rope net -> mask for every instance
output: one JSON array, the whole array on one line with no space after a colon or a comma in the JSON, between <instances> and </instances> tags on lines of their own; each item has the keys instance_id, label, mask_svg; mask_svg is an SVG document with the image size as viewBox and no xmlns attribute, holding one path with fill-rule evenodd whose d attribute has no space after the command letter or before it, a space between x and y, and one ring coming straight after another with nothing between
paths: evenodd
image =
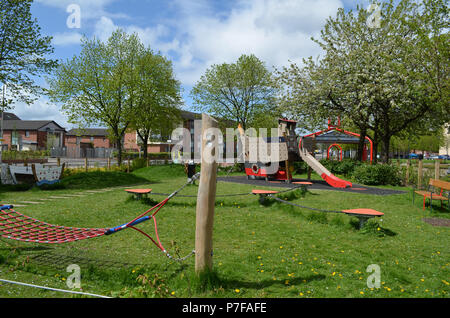
<instances>
[{"instance_id":1,"label":"rope net","mask_svg":"<svg viewBox=\"0 0 450 318\"><path fill-rule=\"evenodd\" d=\"M57 244L70 242L97 237L104 235L107 229L101 228L79 228L54 225L44 222L22 214L14 210L12 206L8 205L0 207L0 236L6 238L20 241L29 242L53 244Z\"/></svg>"}]
</instances>

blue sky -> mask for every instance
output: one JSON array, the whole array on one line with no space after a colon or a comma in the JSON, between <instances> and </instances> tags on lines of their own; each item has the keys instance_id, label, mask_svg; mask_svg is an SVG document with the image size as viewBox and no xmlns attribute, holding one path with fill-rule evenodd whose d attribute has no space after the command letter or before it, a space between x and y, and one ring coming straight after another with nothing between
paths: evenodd
<instances>
[{"instance_id":1,"label":"blue sky","mask_svg":"<svg viewBox=\"0 0 450 318\"><path fill-rule=\"evenodd\" d=\"M32 6L32 12L42 29L42 34L53 36L53 44L55 51L52 58L67 59L80 52L80 39L83 34L90 38L95 36L105 41L115 28L120 27L131 33L137 33L144 44L172 59L176 76L182 83L185 109L190 110L192 105L189 94L192 87L209 66L213 64L236 61L241 54L254 54L266 63L267 68L280 67L292 61L299 64L304 57L320 55L320 48L309 38L318 37L327 17L334 16L339 7L354 8L357 2L366 6L368 1L331 0L149 0L35 0ZM14 112L23 119L53 119L68 129L72 127L56 105L49 104L46 97L41 97L31 106L16 102ZM80 7L81 28L69 28L66 22L71 14L66 10L70 4L76 4ZM39 80L39 84L46 85L44 78Z\"/></svg>"}]
</instances>

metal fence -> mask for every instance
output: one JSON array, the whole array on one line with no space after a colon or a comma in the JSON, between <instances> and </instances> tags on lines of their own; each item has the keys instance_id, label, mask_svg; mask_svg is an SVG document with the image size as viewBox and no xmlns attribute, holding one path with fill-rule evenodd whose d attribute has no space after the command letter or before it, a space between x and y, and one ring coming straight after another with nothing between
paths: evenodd
<instances>
[{"instance_id":1,"label":"metal fence","mask_svg":"<svg viewBox=\"0 0 450 318\"><path fill-rule=\"evenodd\" d=\"M50 157L69 158L113 158L114 151L117 149L111 148L91 148L69 147L52 147L50 150Z\"/></svg>"}]
</instances>

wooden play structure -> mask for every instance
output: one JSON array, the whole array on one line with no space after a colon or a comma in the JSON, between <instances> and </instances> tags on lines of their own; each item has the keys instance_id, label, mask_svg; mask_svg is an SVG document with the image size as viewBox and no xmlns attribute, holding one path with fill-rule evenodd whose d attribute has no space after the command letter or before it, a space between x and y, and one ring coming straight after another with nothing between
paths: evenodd
<instances>
[{"instance_id":1,"label":"wooden play structure","mask_svg":"<svg viewBox=\"0 0 450 318\"><path fill-rule=\"evenodd\" d=\"M328 130L319 132L301 137L297 136L295 131L296 127L296 122L288 119L279 119L278 137L265 138L259 137L257 142L249 142L249 137L245 135L241 127L239 127L241 144L244 151L245 163L245 171L248 179L263 178L267 181L272 180L280 180L288 183L292 183L292 174L294 170L294 162L302 160L331 186L338 188L345 188L352 187L352 183L341 179L335 176L318 161L314 156L315 143L318 136L326 132L334 130L341 132L348 136L350 134L354 139L357 134L352 133L341 130L338 126L329 125ZM278 152L275 156L270 153L271 145L277 142ZM267 151L259 151L262 144L267 146ZM340 146L335 143L331 146ZM263 155L267 152L267 156Z\"/></svg>"},{"instance_id":2,"label":"wooden play structure","mask_svg":"<svg viewBox=\"0 0 450 318\"><path fill-rule=\"evenodd\" d=\"M64 171L65 163L60 166L45 166L41 164L33 164L30 166L23 166L9 165L8 167L10 176L13 184L17 184L21 182L32 182L39 186L46 184L53 184L59 182Z\"/></svg>"}]
</instances>

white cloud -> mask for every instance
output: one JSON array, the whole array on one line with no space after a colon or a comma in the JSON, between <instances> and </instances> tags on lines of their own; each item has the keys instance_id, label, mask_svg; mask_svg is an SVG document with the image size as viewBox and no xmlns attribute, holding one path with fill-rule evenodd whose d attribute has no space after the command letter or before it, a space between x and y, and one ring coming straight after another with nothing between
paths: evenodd
<instances>
[{"instance_id":1,"label":"white cloud","mask_svg":"<svg viewBox=\"0 0 450 318\"><path fill-rule=\"evenodd\" d=\"M320 54L320 48L311 41L311 36L317 36L328 17L335 14L338 8L344 6L340 0L319 0L315 1L301 0L263 0L259 1L241 0L225 18L221 13L215 15L207 14L212 9L205 7L205 3L196 10L188 10L178 21L176 26L180 43L180 52L181 56L175 63L179 76L185 84L192 85L211 64L235 61L242 54L254 54L266 62L268 67L286 65L289 61L300 62L302 58ZM179 2L180 12L184 13L188 5L185 1Z\"/></svg>"},{"instance_id":2,"label":"white cloud","mask_svg":"<svg viewBox=\"0 0 450 318\"><path fill-rule=\"evenodd\" d=\"M67 32L63 33L57 33L53 35L52 44L56 46L60 46L75 45L81 44L80 43L82 36L80 33L76 32Z\"/></svg>"},{"instance_id":3,"label":"white cloud","mask_svg":"<svg viewBox=\"0 0 450 318\"><path fill-rule=\"evenodd\" d=\"M234 62L242 54L254 54L266 63L269 68L273 66L280 67L288 64L289 60L298 63L305 57L318 55L321 51L319 46L310 40L312 35L317 37L327 18L334 15L339 7L344 7L341 0L261 0L257 1L249 0L240 0L233 3L233 7L227 11L218 12L211 2L206 0L175 0L170 5L177 13L176 17L156 26L143 28L133 25L121 26L126 32L138 34L143 43L173 58L176 73L184 85L191 86L197 81L207 68L213 64ZM117 26L111 17L102 16L95 26L95 35L105 41Z\"/></svg>"},{"instance_id":4,"label":"white cloud","mask_svg":"<svg viewBox=\"0 0 450 318\"><path fill-rule=\"evenodd\" d=\"M98 18L102 16L107 16L113 18L128 18L127 14L121 13L113 13L107 12L105 8L109 5L118 1L116 0L36 0L36 2L48 6L55 7L61 9L65 11L69 5L74 4L79 4L81 11L81 16L82 20L89 19L94 19Z\"/></svg>"},{"instance_id":5,"label":"white cloud","mask_svg":"<svg viewBox=\"0 0 450 318\"><path fill-rule=\"evenodd\" d=\"M156 51L160 51L164 54L167 54L171 51L175 51L179 49L179 43L178 39L164 40L169 34L169 30L166 26L159 24L154 27L148 27L144 28L133 25L123 26L116 25L109 17L101 17L99 21L96 23L95 28L94 35L102 41L107 41L111 34L119 27L129 34L136 33L144 45L149 46Z\"/></svg>"},{"instance_id":6,"label":"white cloud","mask_svg":"<svg viewBox=\"0 0 450 318\"><path fill-rule=\"evenodd\" d=\"M57 105L48 102L47 98L42 97L30 105L28 105L22 102L15 103L14 108L9 111L15 114L21 119L24 120L53 120L61 126L67 128L73 126L67 122L66 116L62 113Z\"/></svg>"}]
</instances>

